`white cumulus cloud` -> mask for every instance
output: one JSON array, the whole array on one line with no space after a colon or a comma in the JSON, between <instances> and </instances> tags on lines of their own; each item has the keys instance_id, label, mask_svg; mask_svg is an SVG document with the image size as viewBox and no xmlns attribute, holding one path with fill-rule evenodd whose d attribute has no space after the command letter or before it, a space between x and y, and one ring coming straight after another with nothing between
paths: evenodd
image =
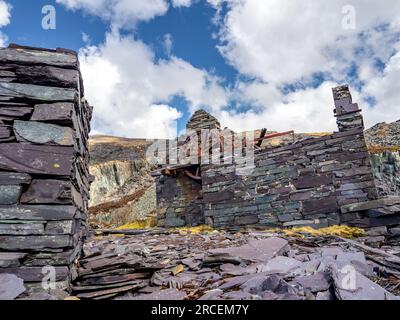
<instances>
[{"instance_id":1,"label":"white cumulus cloud","mask_svg":"<svg viewBox=\"0 0 400 320\"><path fill-rule=\"evenodd\" d=\"M220 110L227 102L226 92L219 84L217 79L203 70L197 69L187 62L174 56L167 60L156 61L153 53L147 45L129 36L122 37L118 32L107 34L105 43L98 46L88 46L80 51L81 68L85 83L85 93L91 104L95 106L93 124L96 132L129 137L156 138L173 137L176 133L176 120L182 115L177 109L168 105L168 101L176 95L184 97L193 110L199 107L206 106L214 110Z\"/></svg>"},{"instance_id":2,"label":"white cumulus cloud","mask_svg":"<svg viewBox=\"0 0 400 320\"><path fill-rule=\"evenodd\" d=\"M277 0L262 1L254 0L207 0L211 5L220 10L223 3L227 4L227 12L225 16L216 20L219 24L219 50L226 60L242 75L255 80L242 82L238 80L235 90L234 99L238 99L240 108L221 112L222 119L225 123L240 129L247 129L262 126L277 130L293 128L298 131L331 130L336 128L332 114L332 104L331 87L346 82L350 83L355 101L359 102L364 114L366 124L371 125L379 121L393 121L400 118L400 111L399 107L400 95L396 81L399 76L398 56L400 51L400 2L388 0L379 1L369 0L355 0L350 3L346 0L330 1L311 0L307 1ZM285 95L283 89L288 84L292 85L296 90ZM343 28L343 24L348 26L348 18L354 19L354 29ZM323 80L315 83L315 74L324 75ZM372 98L377 103L371 108L367 102ZM252 106L249 111L241 111L243 106Z\"/></svg>"},{"instance_id":3,"label":"white cumulus cloud","mask_svg":"<svg viewBox=\"0 0 400 320\"><path fill-rule=\"evenodd\" d=\"M164 0L56 0L57 3L65 5L68 9L75 10L81 9L93 15L96 15L111 23L114 28L120 28L133 29L139 21L146 21L160 15L164 15L168 9L168 3Z\"/></svg>"},{"instance_id":4,"label":"white cumulus cloud","mask_svg":"<svg viewBox=\"0 0 400 320\"><path fill-rule=\"evenodd\" d=\"M0 28L9 24L10 23L11 15L11 9L12 9L11 5L4 1L0 0ZM8 39L6 35L0 31L0 47L4 47L5 46Z\"/></svg>"},{"instance_id":5,"label":"white cumulus cloud","mask_svg":"<svg viewBox=\"0 0 400 320\"><path fill-rule=\"evenodd\" d=\"M193 1L194 0L172 0L172 3L173 7L190 7L192 5Z\"/></svg>"}]
</instances>

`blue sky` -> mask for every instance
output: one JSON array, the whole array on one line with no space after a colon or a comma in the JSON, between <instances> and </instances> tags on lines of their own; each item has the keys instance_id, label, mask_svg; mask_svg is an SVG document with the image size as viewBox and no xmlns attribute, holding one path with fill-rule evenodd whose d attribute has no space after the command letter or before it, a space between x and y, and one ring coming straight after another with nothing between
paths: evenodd
<instances>
[{"instance_id":1,"label":"blue sky","mask_svg":"<svg viewBox=\"0 0 400 320\"><path fill-rule=\"evenodd\" d=\"M395 79L400 75L400 6L390 1L355 0L349 9L347 1L339 0L324 6L320 1L311 0L306 7L288 0L266 2L254 0L233 1L215 0L40 0L31 1L0 0L8 5L10 15L8 20L0 14L0 35L3 42L42 47L64 47L79 51L88 100L96 107L93 123L94 132L131 137L163 137L182 131L191 113L198 108L204 108L216 115L224 125L237 130L266 127L272 130L330 131L336 128L332 114L331 87L346 82L351 84L354 97L362 106L367 126L382 121L394 121L400 118L398 103L400 96ZM50 4L56 8L56 30L42 29L42 7Z\"/></svg>"}]
</instances>

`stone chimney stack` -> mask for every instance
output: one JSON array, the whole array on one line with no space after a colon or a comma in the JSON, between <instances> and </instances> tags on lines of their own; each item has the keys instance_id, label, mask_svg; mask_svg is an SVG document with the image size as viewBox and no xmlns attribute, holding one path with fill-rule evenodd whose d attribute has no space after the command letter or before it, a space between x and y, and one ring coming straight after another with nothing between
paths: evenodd
<instances>
[{"instance_id":1,"label":"stone chimney stack","mask_svg":"<svg viewBox=\"0 0 400 320\"><path fill-rule=\"evenodd\" d=\"M193 130L198 131L202 129L206 129L210 130L215 129L220 129L220 124L218 120L213 116L207 112L201 109L194 112L194 113L189 121L186 126L188 130Z\"/></svg>"},{"instance_id":2,"label":"stone chimney stack","mask_svg":"<svg viewBox=\"0 0 400 320\"><path fill-rule=\"evenodd\" d=\"M340 132L357 129L358 128L364 128L364 124L362 115L357 103L353 103L351 94L348 85L345 85L333 88L333 93L335 105L335 109L334 111L337 122L338 128Z\"/></svg>"}]
</instances>

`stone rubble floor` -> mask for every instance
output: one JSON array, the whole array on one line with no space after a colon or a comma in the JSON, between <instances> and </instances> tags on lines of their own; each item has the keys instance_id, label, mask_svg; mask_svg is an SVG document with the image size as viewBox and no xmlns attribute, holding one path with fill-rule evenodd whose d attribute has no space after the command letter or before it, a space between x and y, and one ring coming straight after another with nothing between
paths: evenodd
<instances>
[{"instance_id":1,"label":"stone rubble floor","mask_svg":"<svg viewBox=\"0 0 400 320\"><path fill-rule=\"evenodd\" d=\"M79 262L76 278L73 283L73 296L82 299L151 300L290 300L397 300L400 293L400 246L388 245L378 249L366 245L357 239L350 240L335 236L289 235L278 232L247 231L243 232L214 231L193 234L189 232L160 230L145 231L126 231L121 234L94 236L86 242L83 249L84 255Z\"/></svg>"}]
</instances>

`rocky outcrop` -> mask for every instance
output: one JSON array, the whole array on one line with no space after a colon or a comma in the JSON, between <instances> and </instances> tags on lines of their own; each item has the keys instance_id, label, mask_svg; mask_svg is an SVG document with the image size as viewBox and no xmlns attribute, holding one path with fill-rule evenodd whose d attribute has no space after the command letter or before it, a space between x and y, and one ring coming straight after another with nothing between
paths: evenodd
<instances>
[{"instance_id":1,"label":"rocky outcrop","mask_svg":"<svg viewBox=\"0 0 400 320\"><path fill-rule=\"evenodd\" d=\"M153 178L150 176L151 166L145 159L145 151L147 147L151 142L143 139L129 139L106 136L93 136L90 141L90 149L91 155L90 172L93 177L93 182L91 186L90 213L89 221L93 227L116 227L132 221L147 219L149 215L155 208L155 192Z\"/></svg>"},{"instance_id":2,"label":"rocky outcrop","mask_svg":"<svg viewBox=\"0 0 400 320\"><path fill-rule=\"evenodd\" d=\"M390 195L400 195L400 120L389 124L385 123L379 123L365 131L365 136L370 154L378 193L383 196Z\"/></svg>"}]
</instances>

